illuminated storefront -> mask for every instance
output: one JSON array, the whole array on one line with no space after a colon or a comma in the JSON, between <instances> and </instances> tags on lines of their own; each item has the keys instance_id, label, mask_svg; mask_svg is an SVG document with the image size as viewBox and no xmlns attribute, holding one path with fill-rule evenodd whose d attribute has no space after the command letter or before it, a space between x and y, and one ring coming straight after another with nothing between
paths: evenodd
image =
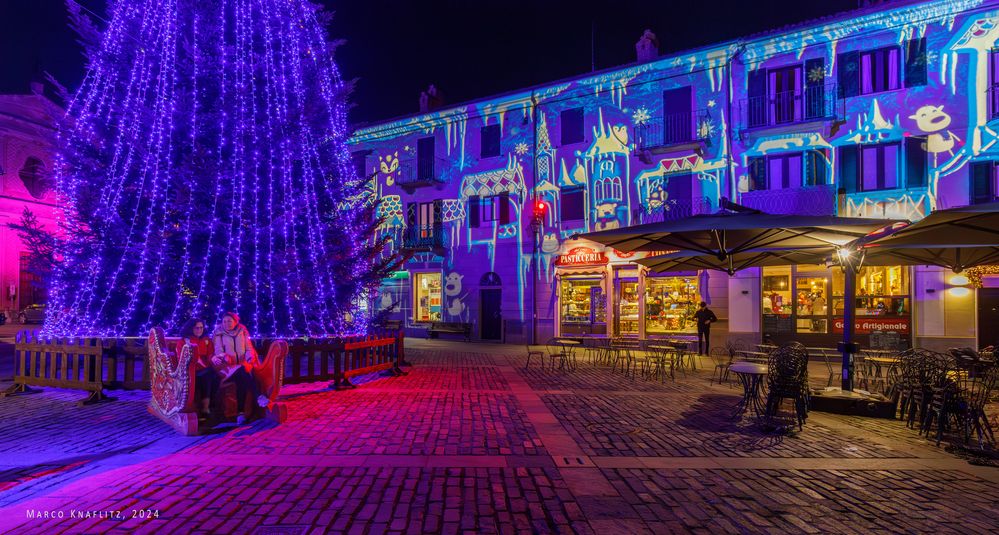
<instances>
[{"instance_id":1,"label":"illuminated storefront","mask_svg":"<svg viewBox=\"0 0 999 535\"><path fill-rule=\"evenodd\" d=\"M701 298L696 275L676 277L658 277L646 276L645 281L646 294L645 311L645 331L648 336L677 333L696 333L696 324L693 317Z\"/></svg>"},{"instance_id":2,"label":"illuminated storefront","mask_svg":"<svg viewBox=\"0 0 999 535\"><path fill-rule=\"evenodd\" d=\"M776 341L796 339L805 343L830 345L840 338L843 332L844 300L844 275L841 269L815 265L765 267L762 271L762 332ZM897 266L883 267L863 267L857 276L856 319L855 332L865 345L908 346L911 331L911 297L909 268Z\"/></svg>"},{"instance_id":3,"label":"illuminated storefront","mask_svg":"<svg viewBox=\"0 0 999 535\"><path fill-rule=\"evenodd\" d=\"M697 333L693 315L702 297L697 273L653 274L634 263L636 255L611 250L601 251L595 246L575 246L557 257L555 269L558 292L558 335L584 334L629 337L653 337Z\"/></svg>"},{"instance_id":4,"label":"illuminated storefront","mask_svg":"<svg viewBox=\"0 0 999 535\"><path fill-rule=\"evenodd\" d=\"M413 321L418 322L433 322L441 320L442 304L442 277L440 273L414 273L413 278L413 291L414 295L413 304Z\"/></svg>"}]
</instances>

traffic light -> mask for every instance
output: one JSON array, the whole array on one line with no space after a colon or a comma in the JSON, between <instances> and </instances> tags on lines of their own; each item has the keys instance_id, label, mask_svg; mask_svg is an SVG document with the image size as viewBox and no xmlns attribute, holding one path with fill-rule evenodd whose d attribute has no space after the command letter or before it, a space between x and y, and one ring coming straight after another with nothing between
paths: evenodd
<instances>
[{"instance_id":1,"label":"traffic light","mask_svg":"<svg viewBox=\"0 0 999 535\"><path fill-rule=\"evenodd\" d=\"M539 222L543 221L546 215L547 209L547 205L544 201L540 200L536 200L534 203L534 209L533 211L534 219Z\"/></svg>"}]
</instances>

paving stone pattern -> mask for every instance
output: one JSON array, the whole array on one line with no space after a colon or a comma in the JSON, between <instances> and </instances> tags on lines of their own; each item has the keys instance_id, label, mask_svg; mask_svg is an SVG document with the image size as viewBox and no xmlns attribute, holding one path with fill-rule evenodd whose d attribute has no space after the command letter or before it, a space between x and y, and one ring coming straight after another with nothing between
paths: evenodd
<instances>
[{"instance_id":1,"label":"paving stone pattern","mask_svg":"<svg viewBox=\"0 0 999 535\"><path fill-rule=\"evenodd\" d=\"M972 465L947 453L900 422L811 413L803 431L787 436L768 435L749 419L733 420L730 413L739 398L739 386L710 385L710 369L676 376L676 381L646 381L583 362L576 371L526 368L523 347L407 339L407 360L414 364L405 377L358 377L358 389L333 392L323 384L292 385L283 391L291 419L280 426L260 421L244 427L225 425L202 437L181 437L146 412L147 392L113 392L118 401L79 408L83 393L56 389L0 400L0 533L234 533L273 534L336 533L359 534L394 533L859 533L886 532L995 533L999 525L999 469ZM93 514L98 511L120 511L121 519ZM31 518L46 512L63 518Z\"/></svg>"}]
</instances>

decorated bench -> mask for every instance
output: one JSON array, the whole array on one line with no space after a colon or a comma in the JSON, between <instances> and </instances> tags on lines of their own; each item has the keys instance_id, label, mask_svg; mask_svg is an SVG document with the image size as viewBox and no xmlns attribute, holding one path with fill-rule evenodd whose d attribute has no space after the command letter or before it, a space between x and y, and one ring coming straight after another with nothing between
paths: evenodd
<instances>
[{"instance_id":1,"label":"decorated bench","mask_svg":"<svg viewBox=\"0 0 999 535\"><path fill-rule=\"evenodd\" d=\"M167 339L161 328L155 326L150 333L147 346L151 371L151 396L148 411L166 422L185 435L194 435L198 433L198 416L195 406L195 359L190 345L184 346L179 355L173 354L177 339ZM283 340L273 340L267 349L266 357L251 369L251 373L256 381L260 394L267 396L269 402L266 409L258 408L259 415L280 423L287 419L287 406L277 399L283 384L285 358L288 354L288 343ZM233 385L224 382L220 394L224 401L226 415L231 416L238 411L238 403L246 400L236 400Z\"/></svg>"},{"instance_id":2,"label":"decorated bench","mask_svg":"<svg viewBox=\"0 0 999 535\"><path fill-rule=\"evenodd\" d=\"M471 323L451 322L433 322L428 330L428 336L431 338L438 338L439 333L450 333L463 335L466 342L470 341L471 327L472 327Z\"/></svg>"}]
</instances>

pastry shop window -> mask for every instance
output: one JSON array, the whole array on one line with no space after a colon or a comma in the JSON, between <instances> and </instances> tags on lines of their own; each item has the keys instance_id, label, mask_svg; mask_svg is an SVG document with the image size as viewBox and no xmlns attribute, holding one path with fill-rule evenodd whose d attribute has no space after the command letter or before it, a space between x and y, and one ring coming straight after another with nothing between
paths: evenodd
<instances>
[{"instance_id":1,"label":"pastry shop window","mask_svg":"<svg viewBox=\"0 0 999 535\"><path fill-rule=\"evenodd\" d=\"M829 282L828 271L823 266L821 272L802 272L801 266L796 267L794 303L796 329L798 333L827 333L829 324L828 318L830 309L829 296Z\"/></svg>"},{"instance_id":2,"label":"pastry shop window","mask_svg":"<svg viewBox=\"0 0 999 535\"><path fill-rule=\"evenodd\" d=\"M794 292L791 281L792 271L792 266L776 266L772 267L764 267L762 271L762 303L763 333L768 334L792 334L795 330L794 316L795 308Z\"/></svg>"},{"instance_id":3,"label":"pastry shop window","mask_svg":"<svg viewBox=\"0 0 999 535\"><path fill-rule=\"evenodd\" d=\"M911 307L909 272L905 266L864 266L857 275L855 310L857 317L871 316L906 317L910 315ZM844 303L845 283L842 269L833 268L833 315L842 317L844 313Z\"/></svg>"},{"instance_id":4,"label":"pastry shop window","mask_svg":"<svg viewBox=\"0 0 999 535\"><path fill-rule=\"evenodd\" d=\"M577 278L562 277L560 285L560 311L561 333L566 334L606 334L606 301L603 289L603 277L595 277Z\"/></svg>"},{"instance_id":5,"label":"pastry shop window","mask_svg":"<svg viewBox=\"0 0 999 535\"><path fill-rule=\"evenodd\" d=\"M696 332L696 326L693 316L701 299L696 276L684 276L680 277L649 277L645 278L646 292L646 335L677 333L689 333Z\"/></svg>"},{"instance_id":6,"label":"pastry shop window","mask_svg":"<svg viewBox=\"0 0 999 535\"><path fill-rule=\"evenodd\" d=\"M441 320L442 295L442 275L438 273L415 273L414 278L414 321L421 322L433 322Z\"/></svg>"}]
</instances>

